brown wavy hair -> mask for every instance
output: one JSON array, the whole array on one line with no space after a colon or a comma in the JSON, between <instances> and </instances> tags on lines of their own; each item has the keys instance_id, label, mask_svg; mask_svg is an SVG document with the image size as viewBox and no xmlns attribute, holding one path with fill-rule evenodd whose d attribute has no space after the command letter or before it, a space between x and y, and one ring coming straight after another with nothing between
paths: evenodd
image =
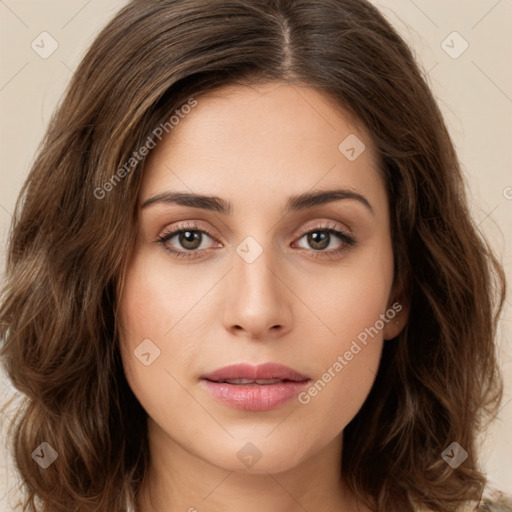
<instances>
[{"instance_id":1,"label":"brown wavy hair","mask_svg":"<svg viewBox=\"0 0 512 512\"><path fill-rule=\"evenodd\" d=\"M464 183L456 153L423 71L417 66L412 52L378 10L365 0L142 0L129 2L101 31L76 70L64 98L53 116L17 203L9 241L5 284L1 300L0 327L3 365L22 398L9 433L14 459L24 485L24 510L51 512L123 512L139 491L149 463L146 423L147 415L128 386L121 363L116 319L117 297L135 240L138 196L146 156L100 199L97 192L133 155L158 125L188 100L229 84L300 83L315 87L354 115L371 133L386 181L391 215L396 278L406 290L411 313L405 330L394 340L385 344L380 369L368 399L345 430L341 467L351 489L375 511L412 511L421 506L439 512L457 511L465 499L479 499L486 479L477 465L477 436L497 410L502 396L502 381L496 358L495 333L505 294L504 270L470 217ZM42 442L48 442L58 453L58 459L45 471L32 460L31 453ZM455 440L469 453L468 459L454 471L440 455Z\"/></svg>"}]
</instances>

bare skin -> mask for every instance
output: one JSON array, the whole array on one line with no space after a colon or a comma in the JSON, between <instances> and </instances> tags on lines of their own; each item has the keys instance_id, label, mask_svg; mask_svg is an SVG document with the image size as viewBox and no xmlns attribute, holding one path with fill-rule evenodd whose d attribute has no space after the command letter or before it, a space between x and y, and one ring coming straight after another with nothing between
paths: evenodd
<instances>
[{"instance_id":1,"label":"bare skin","mask_svg":"<svg viewBox=\"0 0 512 512\"><path fill-rule=\"evenodd\" d=\"M197 511L202 512L304 512L370 512L345 487L340 465L343 431L365 401L377 373L383 344L397 335L407 320L407 308L394 284L393 257L386 190L369 135L316 89L302 86L277 83L254 87L231 85L197 99L198 104L153 151L146 165L140 197L139 236L120 299L121 349L127 380L148 415L151 465L137 504L141 512ZM320 390L266 411L239 410L216 400L205 388L200 376L224 366L242 362L254 364L277 361L311 377L311 382L329 382ZM212 195L232 204L230 214L162 201L141 207L149 199L168 191ZM339 199L298 210L284 211L288 196L343 188L364 197ZM398 301L400 309L354 356L345 356L358 336L377 322ZM150 339L161 354L147 367L133 354L142 341ZM352 162L338 147L351 133L364 143L365 149ZM179 229L196 234L196 247L178 234L159 243L159 239ZM237 455L244 446L260 459L250 467ZM350 244L327 229L340 230L356 241ZM339 355L343 358L342 370L333 369ZM240 250L257 257L249 263ZM188 253L186 258L169 251ZM323 232L325 245L317 242Z\"/></svg>"}]
</instances>

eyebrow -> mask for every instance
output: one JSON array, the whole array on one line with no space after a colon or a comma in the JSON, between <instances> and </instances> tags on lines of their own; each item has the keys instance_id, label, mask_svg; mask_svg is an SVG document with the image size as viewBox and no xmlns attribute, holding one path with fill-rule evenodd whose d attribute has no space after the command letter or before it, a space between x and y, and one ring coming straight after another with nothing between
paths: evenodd
<instances>
[{"instance_id":1,"label":"eyebrow","mask_svg":"<svg viewBox=\"0 0 512 512\"><path fill-rule=\"evenodd\" d=\"M176 192L167 191L149 198L142 203L141 208L145 208L157 203L170 204L175 204L208 210L227 215L231 214L233 210L233 205L229 202L216 196L198 194L194 193ZM299 211L336 201L350 199L358 201L362 204L374 215L374 211L369 201L362 195L354 191L346 189L329 190L308 192L301 194L289 197L286 203L284 212Z\"/></svg>"}]
</instances>

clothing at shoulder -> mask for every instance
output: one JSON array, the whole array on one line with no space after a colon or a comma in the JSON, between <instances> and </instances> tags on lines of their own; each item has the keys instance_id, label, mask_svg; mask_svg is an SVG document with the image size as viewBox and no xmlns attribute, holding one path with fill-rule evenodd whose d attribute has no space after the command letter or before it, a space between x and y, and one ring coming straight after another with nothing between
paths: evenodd
<instances>
[{"instance_id":1,"label":"clothing at shoulder","mask_svg":"<svg viewBox=\"0 0 512 512\"><path fill-rule=\"evenodd\" d=\"M478 503L474 502L468 503L465 507L460 509L460 512L512 512L512 496L496 489L487 487L484 490L481 501ZM428 509L420 508L417 512L430 512Z\"/></svg>"},{"instance_id":2,"label":"clothing at shoulder","mask_svg":"<svg viewBox=\"0 0 512 512\"><path fill-rule=\"evenodd\" d=\"M501 491L491 488L489 488L484 494L482 499L480 503L474 510L476 512L512 512L512 496Z\"/></svg>"}]
</instances>

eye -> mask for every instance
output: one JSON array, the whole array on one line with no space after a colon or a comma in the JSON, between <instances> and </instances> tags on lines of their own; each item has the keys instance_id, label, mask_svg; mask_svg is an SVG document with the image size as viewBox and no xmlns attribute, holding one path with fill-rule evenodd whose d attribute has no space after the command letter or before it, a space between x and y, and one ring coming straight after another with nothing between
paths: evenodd
<instances>
[{"instance_id":1,"label":"eye","mask_svg":"<svg viewBox=\"0 0 512 512\"><path fill-rule=\"evenodd\" d=\"M310 248L312 248L314 257L329 257L339 255L357 243L354 237L339 229L336 224L327 223L326 225L320 226L303 233L299 241L305 239ZM334 243L335 247L331 247ZM326 250L330 247L331 250Z\"/></svg>"},{"instance_id":2,"label":"eye","mask_svg":"<svg viewBox=\"0 0 512 512\"><path fill-rule=\"evenodd\" d=\"M208 239L214 241L222 247L209 233L195 224L188 224L186 225L181 225L165 233L156 240L163 245L165 250L174 257L179 258L196 258L200 257L200 252L209 250L212 244L208 244ZM302 233L298 241L305 239L311 249L299 245L300 248L305 250L314 257L334 257L346 251L351 247L356 244L356 239L352 236L339 229L337 225L331 223L327 223ZM335 247L331 247L334 243Z\"/></svg>"},{"instance_id":3,"label":"eye","mask_svg":"<svg viewBox=\"0 0 512 512\"><path fill-rule=\"evenodd\" d=\"M159 237L157 241L162 244L167 252L178 258L191 258L198 257L197 252L208 249L204 243L208 239L213 240L213 238L207 231L200 229L196 224L178 226L178 228L166 233Z\"/></svg>"}]
</instances>

